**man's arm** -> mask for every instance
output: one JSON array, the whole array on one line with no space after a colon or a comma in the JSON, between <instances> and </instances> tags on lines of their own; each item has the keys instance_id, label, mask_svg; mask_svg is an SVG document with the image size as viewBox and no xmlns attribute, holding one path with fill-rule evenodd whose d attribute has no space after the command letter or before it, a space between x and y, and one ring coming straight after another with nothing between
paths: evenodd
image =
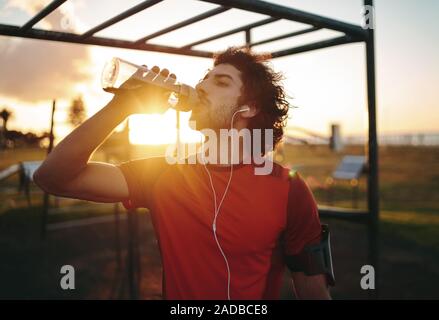
<instances>
[{"instance_id":1,"label":"man's arm","mask_svg":"<svg viewBox=\"0 0 439 320\"><path fill-rule=\"evenodd\" d=\"M311 191L299 174L295 174L290 180L290 184L288 204L287 227L285 235L286 246L285 261L291 272L294 291L297 298L302 299L331 299L328 288L328 284L334 285L332 265L332 260L330 252L329 235L329 230L327 226L321 224L319 216L317 204Z\"/></svg>"},{"instance_id":2,"label":"man's arm","mask_svg":"<svg viewBox=\"0 0 439 320\"><path fill-rule=\"evenodd\" d=\"M153 111L164 111L168 108L162 91L151 85L143 85L135 89L118 92L110 103L74 130L55 147L35 173L33 177L35 183L47 192L56 195L99 202L117 202L128 198L129 192L125 177L118 167L107 163L89 162L91 155L107 138L120 123L128 116L135 113L152 112L151 108L157 108ZM160 73L164 76L169 76L169 71L165 69ZM159 67L153 67L154 72L160 72ZM175 75L171 76L175 81ZM129 79L127 85L133 79Z\"/></svg>"},{"instance_id":3,"label":"man's arm","mask_svg":"<svg viewBox=\"0 0 439 320\"><path fill-rule=\"evenodd\" d=\"M128 189L123 174L116 166L105 163L89 162L91 155L112 132L129 114L117 100L113 99L110 103L74 130L55 147L35 173L33 177L35 183L47 192L57 195L100 202L116 202L128 197Z\"/></svg>"},{"instance_id":4,"label":"man's arm","mask_svg":"<svg viewBox=\"0 0 439 320\"><path fill-rule=\"evenodd\" d=\"M305 275L305 273L301 272L293 272L292 275L293 289L295 294L298 299L309 299L326 300L330 300L331 298L325 275L322 274L310 276Z\"/></svg>"}]
</instances>

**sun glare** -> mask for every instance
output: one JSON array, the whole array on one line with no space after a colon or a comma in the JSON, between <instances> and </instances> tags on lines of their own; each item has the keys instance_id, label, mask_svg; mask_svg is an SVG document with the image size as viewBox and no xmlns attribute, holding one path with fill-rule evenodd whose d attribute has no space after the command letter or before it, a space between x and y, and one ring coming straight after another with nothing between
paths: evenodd
<instances>
[{"instance_id":1,"label":"sun glare","mask_svg":"<svg viewBox=\"0 0 439 320\"><path fill-rule=\"evenodd\" d=\"M177 139L176 118L176 110L169 109L166 113L162 114L138 115L134 115L130 117L129 129L130 129L129 135L130 143L137 145L150 145L171 144L175 143ZM188 123L189 113L181 113L180 124L181 122L180 137L182 143L190 143L201 142L202 134L189 128Z\"/></svg>"}]
</instances>

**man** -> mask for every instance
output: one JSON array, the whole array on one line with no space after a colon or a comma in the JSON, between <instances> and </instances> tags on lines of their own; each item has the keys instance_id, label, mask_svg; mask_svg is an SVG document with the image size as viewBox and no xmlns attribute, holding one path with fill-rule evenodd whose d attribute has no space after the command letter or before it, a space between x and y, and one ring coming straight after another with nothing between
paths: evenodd
<instances>
[{"instance_id":1,"label":"man","mask_svg":"<svg viewBox=\"0 0 439 320\"><path fill-rule=\"evenodd\" d=\"M249 156L240 145L239 164L234 165L231 156L226 164L211 163L169 164L164 157L128 161L117 166L89 161L90 156L120 122L133 113L165 111L167 107L162 98L164 92L154 86L145 85L140 88L117 93L110 103L67 136L51 153L34 175L35 182L43 189L56 195L101 202L123 202L126 208L145 207L151 210L152 220L160 249L164 271L163 294L166 299L279 299L285 264L290 268L296 297L308 299L329 299L328 284L332 282L332 268L322 261L331 259L321 254L329 251L319 219L316 203L311 192L298 174L293 175L286 169L275 163L270 174L255 175L253 161L244 162ZM193 108L191 120L195 121L197 130L209 128L215 132L232 127L238 129L271 129L274 146L281 140L289 106L280 82L281 77L264 63L265 57L241 50L231 48L215 57L214 66L196 87L201 103ZM267 152L268 138L262 133L262 154ZM154 67L155 71L166 77L176 78L167 71Z\"/></svg>"}]
</instances>

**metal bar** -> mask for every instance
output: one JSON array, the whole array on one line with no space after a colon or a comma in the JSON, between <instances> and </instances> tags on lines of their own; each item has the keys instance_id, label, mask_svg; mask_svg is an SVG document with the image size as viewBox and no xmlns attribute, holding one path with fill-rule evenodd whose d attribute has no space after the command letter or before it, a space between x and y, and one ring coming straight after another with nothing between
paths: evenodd
<instances>
[{"instance_id":1,"label":"metal bar","mask_svg":"<svg viewBox=\"0 0 439 320\"><path fill-rule=\"evenodd\" d=\"M300 35L316 31L322 29L318 27L312 27L310 28L309 28L293 32L274 37L256 42L252 43L251 45L252 47L255 46L284 39Z\"/></svg>"},{"instance_id":2,"label":"metal bar","mask_svg":"<svg viewBox=\"0 0 439 320\"><path fill-rule=\"evenodd\" d=\"M81 35L82 38L86 38L91 36L99 31L100 31L110 26L135 14L156 4L164 0L147 0L131 8L112 18L108 20L93 28Z\"/></svg>"},{"instance_id":3,"label":"metal bar","mask_svg":"<svg viewBox=\"0 0 439 320\"><path fill-rule=\"evenodd\" d=\"M30 181L28 177L26 178L26 182L24 186L24 191L28 205L28 206L30 209L32 205L31 201L30 186Z\"/></svg>"},{"instance_id":4,"label":"metal bar","mask_svg":"<svg viewBox=\"0 0 439 320\"><path fill-rule=\"evenodd\" d=\"M21 30L27 30L31 28L41 20L55 10L65 2L68 0L54 0L43 9L40 11L26 23L22 26L21 25Z\"/></svg>"},{"instance_id":5,"label":"metal bar","mask_svg":"<svg viewBox=\"0 0 439 320\"><path fill-rule=\"evenodd\" d=\"M134 224L133 228L134 242L134 253L136 277L136 289L138 297L139 298L140 298L141 292L141 284L142 276L141 269L142 271L141 247L140 245L141 241L140 232L142 231L141 229L140 220L141 218L139 213L136 209L133 219Z\"/></svg>"},{"instance_id":6,"label":"metal bar","mask_svg":"<svg viewBox=\"0 0 439 320\"><path fill-rule=\"evenodd\" d=\"M314 14L283 6L258 0L201 0L203 1L244 10L261 14L263 14L278 18L290 20L312 25L317 27L326 28L342 32L350 35L357 36L366 37L366 32L359 26L343 22Z\"/></svg>"},{"instance_id":7,"label":"metal bar","mask_svg":"<svg viewBox=\"0 0 439 320\"><path fill-rule=\"evenodd\" d=\"M346 35L340 37L334 38L313 43L297 47L279 51L272 53L272 58L277 58L289 55L296 54L319 49L326 48L338 45L357 42L361 41L360 39L356 39Z\"/></svg>"},{"instance_id":8,"label":"metal bar","mask_svg":"<svg viewBox=\"0 0 439 320\"><path fill-rule=\"evenodd\" d=\"M145 42L149 40L178 29L189 25L203 20L216 15L222 13L231 9L232 8L224 7L219 7L201 14L183 21L174 25L158 31L142 38L134 42L139 43Z\"/></svg>"},{"instance_id":9,"label":"metal bar","mask_svg":"<svg viewBox=\"0 0 439 320\"><path fill-rule=\"evenodd\" d=\"M371 290L371 298L377 299L379 294L379 232L379 186L378 147L377 130L376 97L375 74L375 60L374 29L373 28L367 29L368 37L366 41L366 55L367 77L368 118L369 125L368 140L368 163L369 167L368 182L368 190L367 194L368 200L368 205L370 213L369 234L369 260L371 264L375 269L375 290ZM373 7L373 0L365 0L364 5Z\"/></svg>"},{"instance_id":10,"label":"metal bar","mask_svg":"<svg viewBox=\"0 0 439 320\"><path fill-rule=\"evenodd\" d=\"M135 255L135 234L134 236L135 228L135 223L134 219L135 219L134 215L136 214L136 209L129 209L127 213L127 224L128 244L127 264L128 272L127 274L128 278L129 292L129 296L131 300L139 300L138 282L136 270Z\"/></svg>"},{"instance_id":11,"label":"metal bar","mask_svg":"<svg viewBox=\"0 0 439 320\"><path fill-rule=\"evenodd\" d=\"M183 48L179 48L150 44L136 44L130 41L113 39L98 37L94 37L82 38L78 35L70 33L67 33L37 29L31 29L28 31L22 32L19 27L1 24L0 25L0 35L13 36L25 38L29 38L74 43L104 46L138 50L159 52L199 57L211 58L213 56L212 52L204 51Z\"/></svg>"},{"instance_id":12,"label":"metal bar","mask_svg":"<svg viewBox=\"0 0 439 320\"><path fill-rule=\"evenodd\" d=\"M118 202L114 204L114 208L115 228L115 252L117 264L117 268L119 274L120 273L122 269L122 261L121 244L120 223L120 215L119 204Z\"/></svg>"},{"instance_id":13,"label":"metal bar","mask_svg":"<svg viewBox=\"0 0 439 320\"><path fill-rule=\"evenodd\" d=\"M251 29L247 29L245 32L245 46L248 48L252 47L251 46Z\"/></svg>"},{"instance_id":14,"label":"metal bar","mask_svg":"<svg viewBox=\"0 0 439 320\"><path fill-rule=\"evenodd\" d=\"M43 200L42 216L41 233L41 237L43 240L46 238L47 232L47 220L50 203L49 200L49 193L45 192L44 191ZM51 152L53 148L54 144L54 117L56 109L56 102L55 98L52 102L52 106L51 121L50 126L49 141L49 145L47 150L47 154L48 156Z\"/></svg>"},{"instance_id":15,"label":"metal bar","mask_svg":"<svg viewBox=\"0 0 439 320\"><path fill-rule=\"evenodd\" d=\"M319 206L318 208L320 217L335 218L352 222L367 224L369 220L369 216L368 211L361 210L355 209L349 209L336 207L324 206Z\"/></svg>"},{"instance_id":16,"label":"metal bar","mask_svg":"<svg viewBox=\"0 0 439 320\"><path fill-rule=\"evenodd\" d=\"M279 20L278 18L269 18L250 24L237 28L224 32L220 33L210 37L194 42L184 46L181 48L189 48L199 44L205 43L211 41L231 35L240 32L267 24Z\"/></svg>"}]
</instances>

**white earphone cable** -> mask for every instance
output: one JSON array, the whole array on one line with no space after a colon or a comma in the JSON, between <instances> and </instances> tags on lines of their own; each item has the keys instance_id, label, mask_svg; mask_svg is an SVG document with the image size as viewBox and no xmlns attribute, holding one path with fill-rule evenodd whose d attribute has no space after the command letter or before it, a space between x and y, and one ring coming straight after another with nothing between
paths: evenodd
<instances>
[{"instance_id":1,"label":"white earphone cable","mask_svg":"<svg viewBox=\"0 0 439 320\"><path fill-rule=\"evenodd\" d=\"M217 207L217 201L216 192L211 175L206 165L204 149L202 154L203 158L203 165L208 175L214 199L214 218L212 226L214 237L217 245L223 257L226 264L228 277L227 292L228 300L231 300L230 296L230 292L231 274L229 264L226 256L219 242L216 232L216 224L220 209L222 205L227 193L230 186L233 174L233 144L231 147L231 158L230 173L228 181L224 193L220 202ZM246 108L242 110L238 110L232 115L230 131L232 135L232 143L233 141L233 135L232 131L234 118L237 113L247 111Z\"/></svg>"}]
</instances>

